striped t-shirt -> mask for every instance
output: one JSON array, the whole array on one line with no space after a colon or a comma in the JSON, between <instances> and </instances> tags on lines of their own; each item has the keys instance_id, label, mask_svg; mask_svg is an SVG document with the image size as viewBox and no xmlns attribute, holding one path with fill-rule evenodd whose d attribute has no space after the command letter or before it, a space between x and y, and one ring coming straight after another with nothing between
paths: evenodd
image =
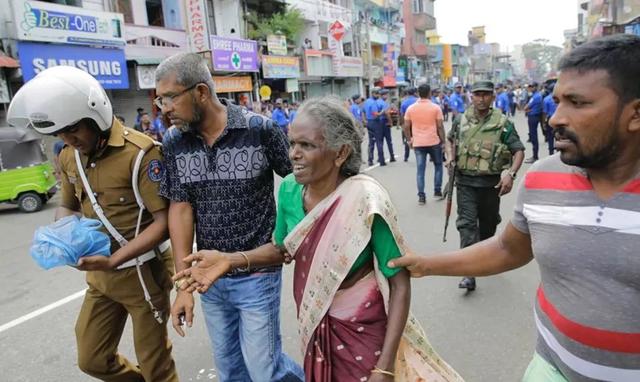
<instances>
[{"instance_id":1,"label":"striped t-shirt","mask_svg":"<svg viewBox=\"0 0 640 382\"><path fill-rule=\"evenodd\" d=\"M640 381L640 174L621 191L607 200L600 199L596 194L584 170L563 164L557 154L538 162L528 171L520 187L514 217L511 222L519 230L530 235L534 255L539 265L541 276L534 313L538 335L537 352L550 363L556 367L571 381Z\"/></svg>"}]
</instances>

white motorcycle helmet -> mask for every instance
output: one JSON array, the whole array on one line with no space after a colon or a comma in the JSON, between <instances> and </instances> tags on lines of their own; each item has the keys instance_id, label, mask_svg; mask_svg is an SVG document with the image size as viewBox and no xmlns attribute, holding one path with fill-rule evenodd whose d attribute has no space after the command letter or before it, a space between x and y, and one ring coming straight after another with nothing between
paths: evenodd
<instances>
[{"instance_id":1,"label":"white motorcycle helmet","mask_svg":"<svg viewBox=\"0 0 640 382\"><path fill-rule=\"evenodd\" d=\"M32 126L39 133L48 135L53 134L85 118L93 119L102 132L110 130L113 120L113 113L111 103L106 93L98 81L88 73L75 67L65 66L56 66L45 70L22 86L12 99L7 115L7 120L10 125L24 127Z\"/></svg>"}]
</instances>

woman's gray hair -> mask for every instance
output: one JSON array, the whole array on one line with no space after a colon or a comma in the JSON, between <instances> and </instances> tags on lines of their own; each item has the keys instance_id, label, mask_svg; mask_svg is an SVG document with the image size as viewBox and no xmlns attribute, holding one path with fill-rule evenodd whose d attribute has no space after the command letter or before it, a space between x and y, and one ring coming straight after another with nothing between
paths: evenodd
<instances>
[{"instance_id":1,"label":"woman's gray hair","mask_svg":"<svg viewBox=\"0 0 640 382\"><path fill-rule=\"evenodd\" d=\"M306 115L319 124L323 129L323 135L328 147L332 150L338 152L344 144L352 150L340 169L340 174L346 177L350 177L359 173L362 161L361 157L362 135L360 129L352 115L340 99L333 96L312 98L302 103L298 110L298 116L302 115Z\"/></svg>"},{"instance_id":2,"label":"woman's gray hair","mask_svg":"<svg viewBox=\"0 0 640 382\"><path fill-rule=\"evenodd\" d=\"M213 81L212 76L206 63L204 58L197 54L193 53L178 53L166 59L159 64L155 72L155 79L156 83L169 76L175 74L177 83L185 87L190 87L200 83L205 83L209 88L211 93L215 98L215 85Z\"/></svg>"}]
</instances>

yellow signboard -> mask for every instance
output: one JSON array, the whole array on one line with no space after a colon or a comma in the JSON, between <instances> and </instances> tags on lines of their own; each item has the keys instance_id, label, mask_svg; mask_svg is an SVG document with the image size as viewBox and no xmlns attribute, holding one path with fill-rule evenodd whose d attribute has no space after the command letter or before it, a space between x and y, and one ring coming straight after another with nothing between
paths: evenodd
<instances>
[{"instance_id":1,"label":"yellow signboard","mask_svg":"<svg viewBox=\"0 0 640 382\"><path fill-rule=\"evenodd\" d=\"M215 87L216 94L217 93L248 92L252 91L252 83L251 76L213 76Z\"/></svg>"},{"instance_id":2,"label":"yellow signboard","mask_svg":"<svg viewBox=\"0 0 640 382\"><path fill-rule=\"evenodd\" d=\"M270 98L272 92L271 89L268 85L264 85L260 87L259 92L261 98L265 100L271 99Z\"/></svg>"}]
</instances>

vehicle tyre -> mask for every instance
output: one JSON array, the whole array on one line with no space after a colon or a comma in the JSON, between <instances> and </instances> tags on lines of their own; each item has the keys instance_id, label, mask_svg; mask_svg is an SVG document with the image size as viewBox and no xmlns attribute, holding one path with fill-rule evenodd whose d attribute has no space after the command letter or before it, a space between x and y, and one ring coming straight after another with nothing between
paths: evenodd
<instances>
[{"instance_id":1,"label":"vehicle tyre","mask_svg":"<svg viewBox=\"0 0 640 382\"><path fill-rule=\"evenodd\" d=\"M29 192L21 195L18 199L18 205L19 209L23 212L29 213L34 212L41 210L43 205L42 198L37 193Z\"/></svg>"}]
</instances>

